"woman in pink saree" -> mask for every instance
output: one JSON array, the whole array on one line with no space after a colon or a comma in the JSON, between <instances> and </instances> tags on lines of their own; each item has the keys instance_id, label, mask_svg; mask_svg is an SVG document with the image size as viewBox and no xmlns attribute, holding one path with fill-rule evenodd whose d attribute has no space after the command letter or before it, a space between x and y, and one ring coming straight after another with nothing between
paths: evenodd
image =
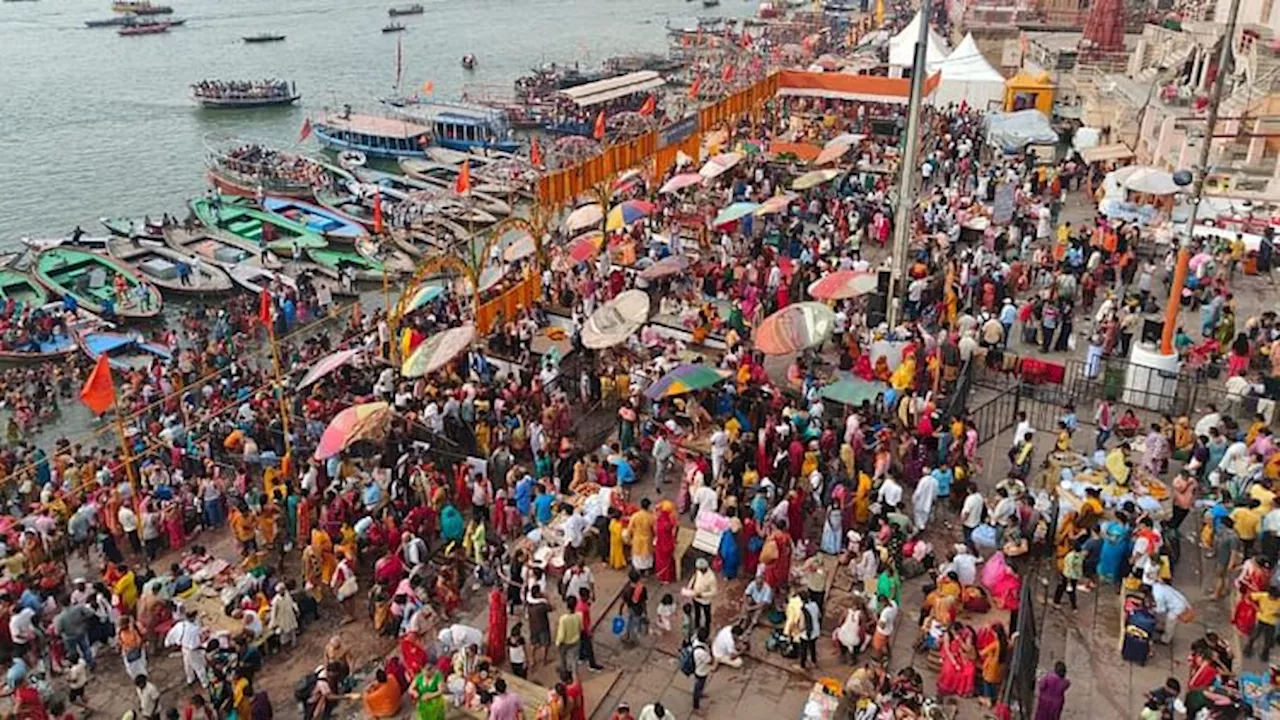
<instances>
[{"instance_id":1,"label":"woman in pink saree","mask_svg":"<svg viewBox=\"0 0 1280 720\"><path fill-rule=\"evenodd\" d=\"M678 529L678 522L671 501L664 500L658 507L655 538L655 569L658 580L662 582L673 582L676 576L675 559L675 552Z\"/></svg>"}]
</instances>

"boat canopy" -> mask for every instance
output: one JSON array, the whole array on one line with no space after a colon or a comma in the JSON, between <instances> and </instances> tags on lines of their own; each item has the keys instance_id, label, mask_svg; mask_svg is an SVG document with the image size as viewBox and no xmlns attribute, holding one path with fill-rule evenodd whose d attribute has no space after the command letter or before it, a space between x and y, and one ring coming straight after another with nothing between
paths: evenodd
<instances>
[{"instance_id":1,"label":"boat canopy","mask_svg":"<svg viewBox=\"0 0 1280 720\"><path fill-rule=\"evenodd\" d=\"M353 114L345 117L339 114L328 114L320 121L334 130L339 131L395 139L410 139L430 132L429 128L406 120L370 115Z\"/></svg>"},{"instance_id":2,"label":"boat canopy","mask_svg":"<svg viewBox=\"0 0 1280 720\"><path fill-rule=\"evenodd\" d=\"M577 86L560 91L561 96L570 100L579 107L588 107L631 95L652 90L665 85L666 82L657 71L645 70Z\"/></svg>"}]
</instances>

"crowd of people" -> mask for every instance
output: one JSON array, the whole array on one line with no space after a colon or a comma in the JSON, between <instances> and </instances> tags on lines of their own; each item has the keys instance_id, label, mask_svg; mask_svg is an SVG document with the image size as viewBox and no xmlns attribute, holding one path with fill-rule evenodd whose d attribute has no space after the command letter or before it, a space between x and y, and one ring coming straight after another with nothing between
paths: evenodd
<instances>
[{"instance_id":1,"label":"crowd of people","mask_svg":"<svg viewBox=\"0 0 1280 720\"><path fill-rule=\"evenodd\" d=\"M234 80L229 81L219 80L203 80L192 85L193 91L197 97L203 97L229 99L260 99L283 97L292 97L296 95L296 88L292 82L282 80L267 79L250 81Z\"/></svg>"}]
</instances>

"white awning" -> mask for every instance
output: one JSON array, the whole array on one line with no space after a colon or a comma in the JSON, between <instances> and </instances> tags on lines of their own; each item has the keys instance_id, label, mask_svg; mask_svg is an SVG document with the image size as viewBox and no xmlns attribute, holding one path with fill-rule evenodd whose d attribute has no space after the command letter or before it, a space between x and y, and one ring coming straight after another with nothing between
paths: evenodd
<instances>
[{"instance_id":1,"label":"white awning","mask_svg":"<svg viewBox=\"0 0 1280 720\"><path fill-rule=\"evenodd\" d=\"M560 91L560 95L572 101L580 107L586 107L630 95L655 89L664 85L666 81L655 71L640 71L621 76L573 87Z\"/></svg>"}]
</instances>

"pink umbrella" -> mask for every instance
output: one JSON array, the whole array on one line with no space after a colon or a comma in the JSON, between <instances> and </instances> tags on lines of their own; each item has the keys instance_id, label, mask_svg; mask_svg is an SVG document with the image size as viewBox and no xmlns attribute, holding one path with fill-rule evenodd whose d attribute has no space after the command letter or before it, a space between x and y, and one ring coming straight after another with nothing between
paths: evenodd
<instances>
[{"instance_id":1,"label":"pink umbrella","mask_svg":"<svg viewBox=\"0 0 1280 720\"><path fill-rule=\"evenodd\" d=\"M866 294L875 292L877 288L877 276L872 273L847 270L830 273L809 285L808 291L811 296L822 300L851 298Z\"/></svg>"},{"instance_id":2,"label":"pink umbrella","mask_svg":"<svg viewBox=\"0 0 1280 720\"><path fill-rule=\"evenodd\" d=\"M604 236L600 231L594 231L580 236L572 241L568 251L569 257L576 263L581 263L591 259L599 252L603 244Z\"/></svg>"},{"instance_id":3,"label":"pink umbrella","mask_svg":"<svg viewBox=\"0 0 1280 720\"><path fill-rule=\"evenodd\" d=\"M383 401L357 405L347 408L336 415L325 430L315 451L314 456L316 460L325 460L341 452L354 442L375 436L385 430L391 416L389 405Z\"/></svg>"},{"instance_id":4,"label":"pink umbrella","mask_svg":"<svg viewBox=\"0 0 1280 720\"><path fill-rule=\"evenodd\" d=\"M669 180L660 188L659 192L665 194L673 193L691 186L699 185L704 182L704 177L698 173L685 173L676 175Z\"/></svg>"},{"instance_id":5,"label":"pink umbrella","mask_svg":"<svg viewBox=\"0 0 1280 720\"><path fill-rule=\"evenodd\" d=\"M646 280L653 280L683 272L689 265L688 260L683 256L678 256L672 255L659 260L643 270L639 273L639 277Z\"/></svg>"},{"instance_id":6,"label":"pink umbrella","mask_svg":"<svg viewBox=\"0 0 1280 720\"><path fill-rule=\"evenodd\" d=\"M1205 253L1199 253L1190 259L1189 264L1190 268L1194 271L1198 271L1200 266L1212 260L1212 255Z\"/></svg>"},{"instance_id":7,"label":"pink umbrella","mask_svg":"<svg viewBox=\"0 0 1280 720\"><path fill-rule=\"evenodd\" d=\"M308 387L335 370L351 362L361 351L360 349L350 349L336 352L316 361L297 386L299 390Z\"/></svg>"}]
</instances>

